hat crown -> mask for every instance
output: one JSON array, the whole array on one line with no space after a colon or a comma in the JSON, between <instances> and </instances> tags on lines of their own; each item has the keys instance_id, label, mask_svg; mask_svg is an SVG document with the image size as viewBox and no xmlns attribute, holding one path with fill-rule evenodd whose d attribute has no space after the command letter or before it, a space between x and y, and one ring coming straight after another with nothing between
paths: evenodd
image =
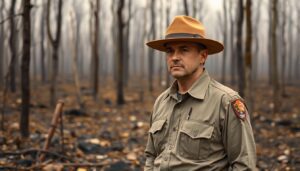
<instances>
[{"instance_id":1,"label":"hat crown","mask_svg":"<svg viewBox=\"0 0 300 171\"><path fill-rule=\"evenodd\" d=\"M203 38L205 37L205 29L203 24L195 19L187 16L176 16L172 22L167 29L166 34L166 36L172 34L176 34L180 33L187 34L196 34Z\"/></svg>"}]
</instances>

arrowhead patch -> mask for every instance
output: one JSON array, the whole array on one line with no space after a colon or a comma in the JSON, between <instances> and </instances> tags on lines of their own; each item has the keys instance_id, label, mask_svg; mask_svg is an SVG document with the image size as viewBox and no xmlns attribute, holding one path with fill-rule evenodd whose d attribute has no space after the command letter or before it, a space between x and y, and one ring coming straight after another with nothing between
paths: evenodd
<instances>
[{"instance_id":1,"label":"arrowhead patch","mask_svg":"<svg viewBox=\"0 0 300 171\"><path fill-rule=\"evenodd\" d=\"M232 102L231 103L233 110L235 114L239 119L244 120L246 119L247 111L247 110L243 102L239 99L236 100Z\"/></svg>"}]
</instances>

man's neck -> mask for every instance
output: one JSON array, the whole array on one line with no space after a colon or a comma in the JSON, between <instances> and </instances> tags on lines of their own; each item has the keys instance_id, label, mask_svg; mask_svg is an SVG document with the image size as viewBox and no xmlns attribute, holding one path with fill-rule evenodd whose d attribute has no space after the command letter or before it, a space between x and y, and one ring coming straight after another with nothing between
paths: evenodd
<instances>
[{"instance_id":1,"label":"man's neck","mask_svg":"<svg viewBox=\"0 0 300 171\"><path fill-rule=\"evenodd\" d=\"M192 86L201 75L204 71L204 69L200 69L202 70L198 70L193 74L191 76L177 79L178 88L178 92L181 94L185 94Z\"/></svg>"}]
</instances>

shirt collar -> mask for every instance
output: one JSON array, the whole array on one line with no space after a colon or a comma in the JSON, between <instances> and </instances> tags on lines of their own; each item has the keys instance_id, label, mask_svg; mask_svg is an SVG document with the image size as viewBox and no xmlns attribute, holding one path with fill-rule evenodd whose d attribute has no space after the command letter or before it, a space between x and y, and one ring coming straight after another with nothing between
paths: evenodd
<instances>
[{"instance_id":1,"label":"shirt collar","mask_svg":"<svg viewBox=\"0 0 300 171\"><path fill-rule=\"evenodd\" d=\"M210 82L210 77L207 71L205 69L203 72L198 79L199 80L196 80L191 87L187 92L188 94L197 99L203 100L207 91L208 86ZM177 100L178 100L177 97L178 86L177 81L174 81L171 86L169 90L169 95L173 98Z\"/></svg>"}]
</instances>

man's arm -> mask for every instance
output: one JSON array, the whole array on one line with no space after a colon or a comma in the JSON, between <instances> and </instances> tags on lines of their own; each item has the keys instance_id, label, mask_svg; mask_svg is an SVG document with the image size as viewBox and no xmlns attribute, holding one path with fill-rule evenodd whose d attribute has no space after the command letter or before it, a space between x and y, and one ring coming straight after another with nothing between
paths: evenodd
<instances>
[{"instance_id":1,"label":"man's arm","mask_svg":"<svg viewBox=\"0 0 300 171\"><path fill-rule=\"evenodd\" d=\"M153 169L154 161L156 157L155 154L155 150L153 145L153 141L150 133L148 133L148 140L147 145L145 151L146 160L145 164L144 171L152 171Z\"/></svg>"},{"instance_id":2,"label":"man's arm","mask_svg":"<svg viewBox=\"0 0 300 171\"><path fill-rule=\"evenodd\" d=\"M148 132L148 139L145 151L146 160L145 164L144 171L152 171L153 169L154 161L156 157L155 148L154 149L153 139L150 132ZM152 125L152 116L151 114L150 121L150 129Z\"/></svg>"},{"instance_id":3,"label":"man's arm","mask_svg":"<svg viewBox=\"0 0 300 171\"><path fill-rule=\"evenodd\" d=\"M224 127L223 140L228 157L229 162L232 170L240 171L245 170L255 170L256 166L256 148L249 115L246 107L241 99L236 99L230 101L227 105Z\"/></svg>"}]
</instances>

